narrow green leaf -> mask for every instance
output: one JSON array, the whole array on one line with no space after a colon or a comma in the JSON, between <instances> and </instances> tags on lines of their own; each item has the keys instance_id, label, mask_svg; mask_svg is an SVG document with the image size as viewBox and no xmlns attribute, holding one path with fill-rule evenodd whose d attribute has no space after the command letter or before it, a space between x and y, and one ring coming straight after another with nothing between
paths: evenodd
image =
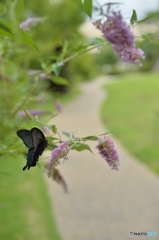
<instances>
[{"instance_id":1,"label":"narrow green leaf","mask_svg":"<svg viewBox=\"0 0 159 240\"><path fill-rule=\"evenodd\" d=\"M9 22L4 21L0 21L0 37L8 36L9 37L13 39L14 37L14 35L10 29L10 25Z\"/></svg>"},{"instance_id":2,"label":"narrow green leaf","mask_svg":"<svg viewBox=\"0 0 159 240\"><path fill-rule=\"evenodd\" d=\"M146 17L141 20L137 22L140 23L147 21L147 20L155 18L157 16L159 16L159 12L152 14L147 17Z\"/></svg>"},{"instance_id":3,"label":"narrow green leaf","mask_svg":"<svg viewBox=\"0 0 159 240\"><path fill-rule=\"evenodd\" d=\"M76 145L72 147L73 150L80 151L87 150L91 152L92 154L92 151L90 147L86 144L81 143L77 143Z\"/></svg>"},{"instance_id":4,"label":"narrow green leaf","mask_svg":"<svg viewBox=\"0 0 159 240\"><path fill-rule=\"evenodd\" d=\"M59 140L60 139L50 136L49 136L45 138L49 141L47 142L51 142L55 140Z\"/></svg>"},{"instance_id":5,"label":"narrow green leaf","mask_svg":"<svg viewBox=\"0 0 159 240\"><path fill-rule=\"evenodd\" d=\"M3 29L0 28L0 37L5 37L6 36L11 38L14 39L14 35L8 32L3 30Z\"/></svg>"},{"instance_id":6,"label":"narrow green leaf","mask_svg":"<svg viewBox=\"0 0 159 240\"><path fill-rule=\"evenodd\" d=\"M84 1L80 0L70 0L74 3L82 10L90 17L92 16L92 9L93 7L92 0L82 0Z\"/></svg>"},{"instance_id":7,"label":"narrow green leaf","mask_svg":"<svg viewBox=\"0 0 159 240\"><path fill-rule=\"evenodd\" d=\"M88 40L88 46L93 45L99 45L103 43L105 43L105 38L104 40L101 38L92 38Z\"/></svg>"},{"instance_id":8,"label":"narrow green leaf","mask_svg":"<svg viewBox=\"0 0 159 240\"><path fill-rule=\"evenodd\" d=\"M68 51L68 50L70 43L68 40L65 40L63 44L62 51L63 53L67 53Z\"/></svg>"},{"instance_id":9,"label":"narrow green leaf","mask_svg":"<svg viewBox=\"0 0 159 240\"><path fill-rule=\"evenodd\" d=\"M72 137L71 136L70 133L66 132L63 131L62 133L68 138Z\"/></svg>"},{"instance_id":10,"label":"narrow green leaf","mask_svg":"<svg viewBox=\"0 0 159 240\"><path fill-rule=\"evenodd\" d=\"M136 23L137 23L137 14L135 10L133 8L133 12L132 15L130 19L130 24L133 25Z\"/></svg>"},{"instance_id":11,"label":"narrow green leaf","mask_svg":"<svg viewBox=\"0 0 159 240\"><path fill-rule=\"evenodd\" d=\"M12 3L14 6L14 10L16 18L18 21L19 23L19 19L22 13L23 13L24 7L24 0L16 0Z\"/></svg>"},{"instance_id":12,"label":"narrow green leaf","mask_svg":"<svg viewBox=\"0 0 159 240\"><path fill-rule=\"evenodd\" d=\"M94 136L88 136L81 139L85 140L89 140L96 141L98 140L98 137Z\"/></svg>"},{"instance_id":13,"label":"narrow green leaf","mask_svg":"<svg viewBox=\"0 0 159 240\"><path fill-rule=\"evenodd\" d=\"M90 18L92 15L92 6L93 8L92 0L84 0L83 6L83 10Z\"/></svg>"},{"instance_id":14,"label":"narrow green leaf","mask_svg":"<svg viewBox=\"0 0 159 240\"><path fill-rule=\"evenodd\" d=\"M41 66L45 73L50 74L52 71L52 65L45 62L41 59L40 58L41 64Z\"/></svg>"},{"instance_id":15,"label":"narrow green leaf","mask_svg":"<svg viewBox=\"0 0 159 240\"><path fill-rule=\"evenodd\" d=\"M9 28L2 22L0 22L0 29L2 29L2 30L7 32L8 33L13 35L13 34Z\"/></svg>"},{"instance_id":16,"label":"narrow green leaf","mask_svg":"<svg viewBox=\"0 0 159 240\"><path fill-rule=\"evenodd\" d=\"M57 128L56 125L52 125L51 129L54 134L58 133L57 132Z\"/></svg>"},{"instance_id":17,"label":"narrow green leaf","mask_svg":"<svg viewBox=\"0 0 159 240\"><path fill-rule=\"evenodd\" d=\"M101 136L109 134L111 132L106 132L108 133L104 133L97 135L100 136Z\"/></svg>"},{"instance_id":18,"label":"narrow green leaf","mask_svg":"<svg viewBox=\"0 0 159 240\"><path fill-rule=\"evenodd\" d=\"M27 33L22 30L20 30L22 37L23 44L24 43L28 45L33 47L39 51L38 47L36 45L32 39L31 39Z\"/></svg>"},{"instance_id":19,"label":"narrow green leaf","mask_svg":"<svg viewBox=\"0 0 159 240\"><path fill-rule=\"evenodd\" d=\"M55 76L52 76L51 78L52 82L56 83L58 85L63 85L68 86L69 84L68 80L64 78Z\"/></svg>"}]
</instances>

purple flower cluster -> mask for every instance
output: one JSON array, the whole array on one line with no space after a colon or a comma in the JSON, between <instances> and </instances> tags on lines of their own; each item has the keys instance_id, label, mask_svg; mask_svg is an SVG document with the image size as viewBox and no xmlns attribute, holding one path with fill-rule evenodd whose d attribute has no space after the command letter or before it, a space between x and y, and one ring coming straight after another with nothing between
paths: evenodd
<instances>
[{"instance_id":1,"label":"purple flower cluster","mask_svg":"<svg viewBox=\"0 0 159 240\"><path fill-rule=\"evenodd\" d=\"M34 27L39 24L42 20L42 18L40 17L35 17L31 18L27 18L24 22L23 20L20 24L20 28L26 31L29 31L31 27Z\"/></svg>"},{"instance_id":2,"label":"purple flower cluster","mask_svg":"<svg viewBox=\"0 0 159 240\"><path fill-rule=\"evenodd\" d=\"M134 40L134 35L131 30L130 28L124 20L120 12L121 11L117 12L113 12L110 16L109 14L107 18L103 23L99 20L94 22L94 25L102 32L105 39L112 44L115 54L120 58L128 62L129 62L141 65L140 60L145 58L144 52L139 48L136 48L136 46Z\"/></svg>"},{"instance_id":3,"label":"purple flower cluster","mask_svg":"<svg viewBox=\"0 0 159 240\"><path fill-rule=\"evenodd\" d=\"M119 158L113 142L108 136L104 135L103 138L98 138L98 145L96 147L98 150L100 155L106 160L110 167L112 167L112 169L118 170L119 162Z\"/></svg>"},{"instance_id":4,"label":"purple flower cluster","mask_svg":"<svg viewBox=\"0 0 159 240\"><path fill-rule=\"evenodd\" d=\"M60 160L62 157L65 160L69 159L67 157L67 155L71 148L68 144L68 141L65 141L61 143L52 151L51 156L51 158L48 164L48 176L51 177L54 171L53 171L55 166L59 165L60 163L59 159Z\"/></svg>"}]
</instances>

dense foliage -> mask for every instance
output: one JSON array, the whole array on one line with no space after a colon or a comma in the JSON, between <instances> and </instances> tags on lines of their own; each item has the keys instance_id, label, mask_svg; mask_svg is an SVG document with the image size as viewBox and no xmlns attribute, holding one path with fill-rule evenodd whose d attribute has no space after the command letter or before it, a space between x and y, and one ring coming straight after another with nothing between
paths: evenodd
<instances>
[{"instance_id":1,"label":"dense foliage","mask_svg":"<svg viewBox=\"0 0 159 240\"><path fill-rule=\"evenodd\" d=\"M87 61L86 65L81 58L76 63L76 59L64 65L58 64L62 59L66 58L82 49L82 44L83 38L78 32L78 27L84 19L84 15L71 1L52 2L39 0L38 5L43 7L37 7L37 3L33 1L25 1L23 6L23 1L8 1L1 5L2 10L0 30L1 38L0 50L1 56L1 62L0 69L1 75L0 87L1 91L0 98L1 119L0 117L1 131L1 136L4 136L0 140L0 155L12 153L16 152L16 138L15 131L21 126L28 127L27 122L25 125L23 117L18 113L26 107L28 109L45 110L45 102L54 101L55 94L48 92L47 89L51 87L53 91L62 91L68 87L71 81L77 82L81 77L86 78L90 78L90 71L87 71L88 64L93 65L92 57L86 56L83 58ZM26 19L36 17L41 18L39 24L24 30L20 28L20 24Z\"/></svg>"}]
</instances>

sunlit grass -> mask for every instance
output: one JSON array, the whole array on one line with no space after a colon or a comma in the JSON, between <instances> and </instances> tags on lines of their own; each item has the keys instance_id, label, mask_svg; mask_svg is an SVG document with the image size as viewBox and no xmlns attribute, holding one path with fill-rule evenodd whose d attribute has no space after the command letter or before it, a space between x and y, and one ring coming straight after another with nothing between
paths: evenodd
<instances>
[{"instance_id":1,"label":"sunlit grass","mask_svg":"<svg viewBox=\"0 0 159 240\"><path fill-rule=\"evenodd\" d=\"M55 222L53 218L52 213L50 202L47 192L42 173L41 169L37 167L33 168L28 171L22 171L22 168L25 163L25 156L15 156L11 157L9 156L5 156L0 159L0 222L0 239L11 240L36 240L34 239L43 240L50 240L54 239L59 240L61 239L57 230Z\"/></svg>"},{"instance_id":2,"label":"sunlit grass","mask_svg":"<svg viewBox=\"0 0 159 240\"><path fill-rule=\"evenodd\" d=\"M149 166L152 169L159 174L159 76L156 74L150 74L134 74L124 75L120 77L117 77L117 82L105 86L105 90L108 94L108 98L104 102L101 109L102 117L104 123L108 128L129 150L143 162Z\"/></svg>"}]
</instances>

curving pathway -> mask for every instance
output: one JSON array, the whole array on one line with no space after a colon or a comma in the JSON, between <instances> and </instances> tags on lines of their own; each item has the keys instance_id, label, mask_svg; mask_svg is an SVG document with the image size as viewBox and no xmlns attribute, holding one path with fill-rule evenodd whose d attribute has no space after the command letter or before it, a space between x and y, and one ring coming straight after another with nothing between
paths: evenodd
<instances>
[{"instance_id":1,"label":"curving pathway","mask_svg":"<svg viewBox=\"0 0 159 240\"><path fill-rule=\"evenodd\" d=\"M138 232L158 232L158 238L149 237L149 239L159 239L159 178L155 175L145 166L138 161L113 137L117 149L120 157L121 166L119 171L114 171L110 169L105 161L99 156L95 148L95 143L90 143L94 151L94 155L86 151L79 153L75 151L70 152L69 156L69 160L60 166L60 170L65 176L70 184L70 194L65 194L62 188L57 184L46 178L48 190L55 216L57 221L57 225L63 240L125 240L129 239L129 231ZM103 83L107 81L107 77L101 77L92 82L85 83L81 87L84 94L69 104L64 109L63 113L54 118L54 122L60 131L76 132L76 136L84 136L106 132L101 123L98 112L101 103L104 96L101 87ZM148 239L142 235L141 239Z\"/></svg>"}]
</instances>

